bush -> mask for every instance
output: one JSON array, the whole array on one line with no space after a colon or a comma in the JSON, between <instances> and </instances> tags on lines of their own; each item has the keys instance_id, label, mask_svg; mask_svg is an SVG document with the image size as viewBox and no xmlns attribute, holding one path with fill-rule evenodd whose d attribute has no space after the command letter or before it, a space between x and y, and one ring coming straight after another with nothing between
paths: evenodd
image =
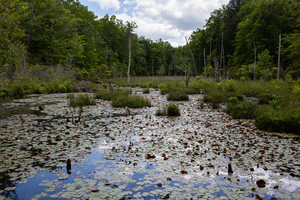
<instances>
[{"instance_id":1,"label":"bush","mask_svg":"<svg viewBox=\"0 0 300 200\"><path fill-rule=\"evenodd\" d=\"M299 109L297 110L292 110L285 108L280 109L276 109L271 106L267 105L261 105L257 111L255 119L256 120L255 125L256 123L257 128L264 130L270 131L292 133L300 133L300 113Z\"/></svg>"},{"instance_id":2,"label":"bush","mask_svg":"<svg viewBox=\"0 0 300 200\"><path fill-rule=\"evenodd\" d=\"M150 93L150 89L149 88L145 88L143 91L144 94L149 93Z\"/></svg>"},{"instance_id":3,"label":"bush","mask_svg":"<svg viewBox=\"0 0 300 200\"><path fill-rule=\"evenodd\" d=\"M180 111L178 106L174 104L169 104L167 108L167 115L170 116L180 116Z\"/></svg>"},{"instance_id":4,"label":"bush","mask_svg":"<svg viewBox=\"0 0 300 200\"><path fill-rule=\"evenodd\" d=\"M167 96L167 100L170 101L188 101L189 99L188 95L186 93L182 93L174 92L176 93L171 93Z\"/></svg>"},{"instance_id":5,"label":"bush","mask_svg":"<svg viewBox=\"0 0 300 200\"><path fill-rule=\"evenodd\" d=\"M161 95L165 95L166 93L164 89L159 90L161 91Z\"/></svg>"},{"instance_id":6,"label":"bush","mask_svg":"<svg viewBox=\"0 0 300 200\"><path fill-rule=\"evenodd\" d=\"M151 105L150 101L141 97L137 96L124 96L120 95L122 96L117 96L117 97L112 99L112 106L115 107L124 107L128 106L130 108L141 108L147 106L145 107L150 107Z\"/></svg>"},{"instance_id":7,"label":"bush","mask_svg":"<svg viewBox=\"0 0 300 200\"><path fill-rule=\"evenodd\" d=\"M228 103L227 106L227 113L233 117L233 118L246 119L253 119L255 116L255 112L257 105L251 102L247 101L241 101L243 102L234 103L236 102Z\"/></svg>"},{"instance_id":8,"label":"bush","mask_svg":"<svg viewBox=\"0 0 300 200\"><path fill-rule=\"evenodd\" d=\"M95 100L92 98L87 94L78 94L75 98L75 95L73 94L68 94L67 96L68 102L68 104L70 107L74 107L78 106L80 107L88 105L96 105Z\"/></svg>"},{"instance_id":9,"label":"bush","mask_svg":"<svg viewBox=\"0 0 300 200\"><path fill-rule=\"evenodd\" d=\"M132 92L130 89L130 91L126 89L118 89L120 90L115 90L112 95L110 92L111 91L106 90L108 91L99 91L95 93L94 92L94 97L95 99L112 100L114 98L121 96L130 96L128 95Z\"/></svg>"},{"instance_id":10,"label":"bush","mask_svg":"<svg viewBox=\"0 0 300 200\"><path fill-rule=\"evenodd\" d=\"M281 97L273 94L265 93L263 93L259 95L259 104L270 104L268 103L274 100L279 101L281 101Z\"/></svg>"},{"instance_id":11,"label":"bush","mask_svg":"<svg viewBox=\"0 0 300 200\"><path fill-rule=\"evenodd\" d=\"M227 99L227 102L230 103L234 103L234 104L238 103L238 101L237 97L231 97Z\"/></svg>"}]
</instances>

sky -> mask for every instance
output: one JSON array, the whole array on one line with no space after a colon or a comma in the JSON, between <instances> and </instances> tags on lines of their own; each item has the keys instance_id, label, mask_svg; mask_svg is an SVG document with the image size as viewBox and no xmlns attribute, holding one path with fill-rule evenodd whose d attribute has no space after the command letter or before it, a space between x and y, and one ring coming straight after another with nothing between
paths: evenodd
<instances>
[{"instance_id":1,"label":"sky","mask_svg":"<svg viewBox=\"0 0 300 200\"><path fill-rule=\"evenodd\" d=\"M189 38L190 34L198 28L203 29L205 24L205 20L209 18L211 12L222 7L222 4L227 5L230 0L79 0L83 6L88 6L88 11L91 11L100 18L108 14L109 16L114 15L119 19L123 20L124 24L127 21L134 21L139 27L134 31L140 36L144 36L145 38L149 38L154 41L161 39L165 41L169 41L172 46L175 47L186 44L185 37Z\"/></svg>"}]
</instances>

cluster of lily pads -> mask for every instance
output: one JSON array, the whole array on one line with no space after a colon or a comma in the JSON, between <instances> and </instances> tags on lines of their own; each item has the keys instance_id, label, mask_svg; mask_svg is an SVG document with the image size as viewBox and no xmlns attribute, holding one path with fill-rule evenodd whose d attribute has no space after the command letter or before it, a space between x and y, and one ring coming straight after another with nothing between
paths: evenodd
<instances>
[{"instance_id":1,"label":"cluster of lily pads","mask_svg":"<svg viewBox=\"0 0 300 200\"><path fill-rule=\"evenodd\" d=\"M131 116L126 117L124 108L113 108L110 101L96 100L96 105L84 107L81 117L81 121L76 123L72 119L78 117L76 109L68 106L65 94L58 94L35 96L25 99L18 100L6 105L12 107L21 106L25 104L35 106L36 102L40 102L45 106L40 115L26 114L16 115L0 121L1 160L0 167L0 194L4 196L13 195L21 184L28 184L29 180L50 173L53 178L41 180L39 187L43 188L44 192L39 192L29 198L36 199L62 198L69 199L73 198L92 199L159 199L174 199L179 197L183 199L197 198L206 199L221 199L232 198L236 199L259 198L295 199L300 193L300 165L299 138L295 135L268 133L255 129L254 120L236 120L227 115L222 108L212 110L206 103L201 110L197 102L204 97L200 94L194 95L189 95L189 101L179 102L172 102L179 107L181 113L180 117L155 116L155 110L168 104L166 96L161 95L159 91L150 90L150 93L143 93L143 89L135 88L135 95L146 98L151 102L152 107L131 109ZM72 163L71 169L67 170L67 162L68 158ZM233 172L228 174L228 166L230 162Z\"/></svg>"}]
</instances>

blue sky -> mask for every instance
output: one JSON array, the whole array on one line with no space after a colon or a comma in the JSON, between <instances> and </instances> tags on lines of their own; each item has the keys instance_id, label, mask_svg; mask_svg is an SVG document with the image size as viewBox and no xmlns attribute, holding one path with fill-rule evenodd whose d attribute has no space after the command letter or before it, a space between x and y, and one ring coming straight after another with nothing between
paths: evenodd
<instances>
[{"instance_id":1,"label":"blue sky","mask_svg":"<svg viewBox=\"0 0 300 200\"><path fill-rule=\"evenodd\" d=\"M209 18L211 12L215 9L221 8L222 4L227 5L230 0L79 0L83 5L88 6L88 10L92 11L101 18L107 14L110 15L116 15L117 18L123 20L124 22L129 21L133 21L137 23L138 27L135 31L139 36L144 36L155 41L161 38L166 41L170 42L172 46L176 47L185 44L185 36L189 37L192 32L198 28L202 29L205 24L205 20Z\"/></svg>"}]
</instances>

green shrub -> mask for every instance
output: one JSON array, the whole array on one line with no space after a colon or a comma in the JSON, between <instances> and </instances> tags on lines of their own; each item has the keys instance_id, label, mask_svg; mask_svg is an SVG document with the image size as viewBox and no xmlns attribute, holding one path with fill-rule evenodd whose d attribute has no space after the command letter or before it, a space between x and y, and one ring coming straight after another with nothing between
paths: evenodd
<instances>
[{"instance_id":1,"label":"green shrub","mask_svg":"<svg viewBox=\"0 0 300 200\"><path fill-rule=\"evenodd\" d=\"M144 94L150 93L150 89L149 88L145 88L143 91Z\"/></svg>"},{"instance_id":2,"label":"green shrub","mask_svg":"<svg viewBox=\"0 0 300 200\"><path fill-rule=\"evenodd\" d=\"M169 104L167 108L167 115L170 116L180 116L180 111L178 106L174 104Z\"/></svg>"},{"instance_id":3,"label":"green shrub","mask_svg":"<svg viewBox=\"0 0 300 200\"><path fill-rule=\"evenodd\" d=\"M236 103L234 104L238 103L238 98L236 97L229 97L227 100L228 103Z\"/></svg>"},{"instance_id":4,"label":"green shrub","mask_svg":"<svg viewBox=\"0 0 300 200\"><path fill-rule=\"evenodd\" d=\"M111 100L111 95L109 91L108 90L106 91L99 91L95 93L94 94L94 98L96 99Z\"/></svg>"},{"instance_id":5,"label":"green shrub","mask_svg":"<svg viewBox=\"0 0 300 200\"><path fill-rule=\"evenodd\" d=\"M160 89L161 95L165 95L166 93L164 89Z\"/></svg>"},{"instance_id":6,"label":"green shrub","mask_svg":"<svg viewBox=\"0 0 300 200\"><path fill-rule=\"evenodd\" d=\"M109 88L108 87L108 84L107 83L103 83L101 86L105 89Z\"/></svg>"},{"instance_id":7,"label":"green shrub","mask_svg":"<svg viewBox=\"0 0 300 200\"><path fill-rule=\"evenodd\" d=\"M162 108L158 108L156 111L155 115L158 116L166 116L167 114L167 107L166 106Z\"/></svg>"},{"instance_id":8,"label":"green shrub","mask_svg":"<svg viewBox=\"0 0 300 200\"><path fill-rule=\"evenodd\" d=\"M235 102L229 103L227 105L227 113L233 117L233 118L246 119L253 119L255 115L255 112L257 105L251 102L247 101L241 101L243 102L233 103Z\"/></svg>"},{"instance_id":9,"label":"green shrub","mask_svg":"<svg viewBox=\"0 0 300 200\"><path fill-rule=\"evenodd\" d=\"M112 99L112 106L115 107L124 107L128 106L130 108L141 108L147 106L145 107L150 107L151 105L150 101L141 97L137 96L124 96L120 95L122 96L117 96L117 97Z\"/></svg>"},{"instance_id":10,"label":"green shrub","mask_svg":"<svg viewBox=\"0 0 300 200\"><path fill-rule=\"evenodd\" d=\"M94 99L92 98L87 94L78 94L75 98L75 95L73 94L68 94L67 96L68 100L68 104L70 107L74 107L78 106L80 107L88 105L96 105L96 103Z\"/></svg>"},{"instance_id":11,"label":"green shrub","mask_svg":"<svg viewBox=\"0 0 300 200\"><path fill-rule=\"evenodd\" d=\"M188 101L189 99L188 95L186 93L182 93L177 92L173 93L168 94L167 99L169 101Z\"/></svg>"},{"instance_id":12,"label":"green shrub","mask_svg":"<svg viewBox=\"0 0 300 200\"><path fill-rule=\"evenodd\" d=\"M271 106L267 105L261 105L257 111L255 119L255 123L257 127L258 128L263 130L281 132L291 133L295 133L299 134L300 132L300 111L299 109L295 110L293 110L285 108L280 109L276 109Z\"/></svg>"},{"instance_id":13,"label":"green shrub","mask_svg":"<svg viewBox=\"0 0 300 200\"><path fill-rule=\"evenodd\" d=\"M269 102L274 100L281 101L281 97L277 95L267 93L263 93L259 95L259 104L269 104Z\"/></svg>"}]
</instances>

